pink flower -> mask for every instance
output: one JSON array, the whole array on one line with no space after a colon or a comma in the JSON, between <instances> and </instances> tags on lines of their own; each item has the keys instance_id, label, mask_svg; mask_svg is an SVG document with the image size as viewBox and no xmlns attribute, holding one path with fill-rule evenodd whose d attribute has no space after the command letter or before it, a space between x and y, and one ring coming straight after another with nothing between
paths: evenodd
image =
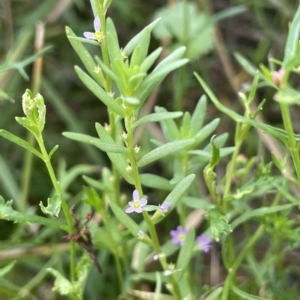
<instances>
[{"instance_id":1,"label":"pink flower","mask_svg":"<svg viewBox=\"0 0 300 300\"><path fill-rule=\"evenodd\" d=\"M170 234L172 237L172 243L174 244L178 244L182 246L184 242L186 236L189 230L182 228L182 226L177 226L177 228L176 230L172 230L171 229Z\"/></svg>"},{"instance_id":2,"label":"pink flower","mask_svg":"<svg viewBox=\"0 0 300 300\"><path fill-rule=\"evenodd\" d=\"M172 203L170 203L167 201L165 202L160 206L161 210L165 213L167 213L171 204Z\"/></svg>"},{"instance_id":3,"label":"pink flower","mask_svg":"<svg viewBox=\"0 0 300 300\"><path fill-rule=\"evenodd\" d=\"M196 238L196 241L198 245L198 249L203 252L208 253L212 247L212 245L210 244L212 240L210 237L205 235L206 234L202 234Z\"/></svg>"},{"instance_id":4,"label":"pink flower","mask_svg":"<svg viewBox=\"0 0 300 300\"><path fill-rule=\"evenodd\" d=\"M272 71L271 73L273 82L278 86L279 86L285 73L285 70L282 68L277 71Z\"/></svg>"},{"instance_id":5,"label":"pink flower","mask_svg":"<svg viewBox=\"0 0 300 300\"><path fill-rule=\"evenodd\" d=\"M125 209L126 213L130 213L134 212L141 213L142 211L142 206L145 206L147 203L147 199L143 198L140 199L139 192L136 190L134 190L133 195L133 201L128 202L129 206L126 210Z\"/></svg>"},{"instance_id":6,"label":"pink flower","mask_svg":"<svg viewBox=\"0 0 300 300\"><path fill-rule=\"evenodd\" d=\"M94 26L95 32L87 32L87 31L82 34L86 37L85 38L93 40L97 40L98 42L102 42L103 38L104 40L104 35L102 31L101 33L101 25L100 20L98 16L96 16L94 20Z\"/></svg>"}]
</instances>

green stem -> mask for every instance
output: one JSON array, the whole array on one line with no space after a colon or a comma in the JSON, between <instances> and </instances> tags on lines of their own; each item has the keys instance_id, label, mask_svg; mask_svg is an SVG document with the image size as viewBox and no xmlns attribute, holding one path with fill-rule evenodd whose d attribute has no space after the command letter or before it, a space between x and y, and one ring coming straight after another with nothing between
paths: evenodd
<instances>
[{"instance_id":1,"label":"green stem","mask_svg":"<svg viewBox=\"0 0 300 300\"><path fill-rule=\"evenodd\" d=\"M117 273L119 282L119 286L121 295L125 297L126 293L125 292L124 281L121 263L118 253L118 248L115 242L113 235L111 231L111 226L110 228L109 223L106 211L99 210L99 213L102 215L104 224L107 231L109 240L112 247L112 251L116 265Z\"/></svg>"},{"instance_id":2,"label":"green stem","mask_svg":"<svg viewBox=\"0 0 300 300\"><path fill-rule=\"evenodd\" d=\"M264 230L264 226L260 225L254 234L240 253L236 259L232 266L228 271L229 273L227 276L225 281L223 290L221 300L227 300L229 299L229 295L230 289L236 276L237 269L238 269L248 251L250 251L253 246L262 234Z\"/></svg>"},{"instance_id":3,"label":"green stem","mask_svg":"<svg viewBox=\"0 0 300 300\"><path fill-rule=\"evenodd\" d=\"M28 151L26 151L23 163L22 173L21 186L21 200L20 209L21 213L26 211L28 195L29 193L29 188L31 176L33 157L33 156L32 152ZM27 141L30 145L34 146L34 142L35 142L33 134L29 131L27 134Z\"/></svg>"},{"instance_id":4,"label":"green stem","mask_svg":"<svg viewBox=\"0 0 300 300\"><path fill-rule=\"evenodd\" d=\"M143 192L140 180L139 172L137 162L138 160L135 149L133 137L133 130L131 126L131 120L135 119L132 118L133 114L133 109L132 111L128 110L128 114L125 118L125 127L127 131L127 144L129 151L129 156L131 167L132 176L134 181L135 186L142 198ZM152 244L154 251L158 254L162 253L158 238L155 227L150 218L148 212L143 211L143 216L146 223L152 240ZM171 275L170 280L172 287L172 291L177 300L182 300L179 288L174 276L175 275ZM159 257L160 262L164 270L168 270L168 265L165 257Z\"/></svg>"},{"instance_id":5,"label":"green stem","mask_svg":"<svg viewBox=\"0 0 300 300\"><path fill-rule=\"evenodd\" d=\"M281 112L285 129L287 133L288 137L288 145L292 158L297 176L298 187L300 187L300 164L299 149L298 149L295 137L290 114L289 107L288 105L281 103L280 104Z\"/></svg>"},{"instance_id":6,"label":"green stem","mask_svg":"<svg viewBox=\"0 0 300 300\"><path fill-rule=\"evenodd\" d=\"M38 143L46 165L49 174L54 188L57 195L60 197L61 201L61 206L67 222L69 229L70 233L74 232L73 220L71 215L67 204L62 194L62 193L61 189L57 180L51 163L50 158L44 144L43 139L41 133L40 136L36 136L36 139ZM76 279L75 264L75 259L76 255L75 250L75 245L74 241L71 241L70 254L70 276L73 283Z\"/></svg>"}]
</instances>

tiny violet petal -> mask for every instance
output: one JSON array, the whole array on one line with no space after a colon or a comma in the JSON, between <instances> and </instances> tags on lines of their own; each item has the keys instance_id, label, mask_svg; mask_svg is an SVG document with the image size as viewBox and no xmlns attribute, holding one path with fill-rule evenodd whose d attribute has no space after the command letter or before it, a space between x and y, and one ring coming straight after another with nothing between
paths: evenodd
<instances>
[{"instance_id":1,"label":"tiny violet petal","mask_svg":"<svg viewBox=\"0 0 300 300\"><path fill-rule=\"evenodd\" d=\"M139 194L138 190L134 190L133 195L133 200L139 200Z\"/></svg>"},{"instance_id":2,"label":"tiny violet petal","mask_svg":"<svg viewBox=\"0 0 300 300\"><path fill-rule=\"evenodd\" d=\"M135 212L140 213L142 212L142 208L140 207L139 207L135 209Z\"/></svg>"},{"instance_id":3,"label":"tiny violet petal","mask_svg":"<svg viewBox=\"0 0 300 300\"><path fill-rule=\"evenodd\" d=\"M96 32L99 31L100 31L101 27L101 25L100 20L98 16L96 16L94 20L94 28Z\"/></svg>"},{"instance_id":4,"label":"tiny violet petal","mask_svg":"<svg viewBox=\"0 0 300 300\"><path fill-rule=\"evenodd\" d=\"M173 244L177 244L180 243L180 242L177 236L176 236L172 238L172 242Z\"/></svg>"},{"instance_id":5,"label":"tiny violet petal","mask_svg":"<svg viewBox=\"0 0 300 300\"><path fill-rule=\"evenodd\" d=\"M94 33L90 32L84 32L83 34L85 38L90 39L92 39L93 41L94 37Z\"/></svg>"},{"instance_id":6,"label":"tiny violet petal","mask_svg":"<svg viewBox=\"0 0 300 300\"><path fill-rule=\"evenodd\" d=\"M168 212L170 205L171 204L167 201L165 202L161 205L161 208L164 213Z\"/></svg>"},{"instance_id":7,"label":"tiny violet petal","mask_svg":"<svg viewBox=\"0 0 300 300\"><path fill-rule=\"evenodd\" d=\"M141 199L140 200L140 204L141 206L145 206L147 203L147 199L143 198Z\"/></svg>"},{"instance_id":8,"label":"tiny violet petal","mask_svg":"<svg viewBox=\"0 0 300 300\"><path fill-rule=\"evenodd\" d=\"M141 230L139 230L137 235L138 235L139 238L142 238L144 236L144 232Z\"/></svg>"},{"instance_id":9,"label":"tiny violet petal","mask_svg":"<svg viewBox=\"0 0 300 300\"><path fill-rule=\"evenodd\" d=\"M127 213L131 213L135 211L133 207L129 207L124 211Z\"/></svg>"},{"instance_id":10,"label":"tiny violet petal","mask_svg":"<svg viewBox=\"0 0 300 300\"><path fill-rule=\"evenodd\" d=\"M134 207L134 203L135 202L131 201L127 204L131 207Z\"/></svg>"},{"instance_id":11,"label":"tiny violet petal","mask_svg":"<svg viewBox=\"0 0 300 300\"><path fill-rule=\"evenodd\" d=\"M184 242L186 236L188 232L188 230L187 229L183 229L182 226L177 226L177 228L176 230L172 230L171 229L170 234L172 238L172 243L174 244L178 244L182 246Z\"/></svg>"},{"instance_id":12,"label":"tiny violet petal","mask_svg":"<svg viewBox=\"0 0 300 300\"><path fill-rule=\"evenodd\" d=\"M202 234L196 238L196 241L198 245L198 248L199 250L204 252L207 253L211 250L212 246L210 243L211 243L212 239L208 236L204 235L206 234Z\"/></svg>"}]
</instances>

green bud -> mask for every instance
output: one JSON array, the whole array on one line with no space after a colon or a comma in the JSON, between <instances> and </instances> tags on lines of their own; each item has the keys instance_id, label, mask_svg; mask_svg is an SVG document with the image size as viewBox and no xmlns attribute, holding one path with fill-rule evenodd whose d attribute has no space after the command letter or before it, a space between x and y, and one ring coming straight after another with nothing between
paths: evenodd
<instances>
[{"instance_id":1,"label":"green bud","mask_svg":"<svg viewBox=\"0 0 300 300\"><path fill-rule=\"evenodd\" d=\"M29 121L30 121L31 125L37 128L39 132L42 132L44 128L45 122L46 111L46 107L44 103L44 99L41 94L37 94L34 98L32 94L32 93L28 88L24 94L23 93L22 99L22 103L23 111Z\"/></svg>"}]
</instances>

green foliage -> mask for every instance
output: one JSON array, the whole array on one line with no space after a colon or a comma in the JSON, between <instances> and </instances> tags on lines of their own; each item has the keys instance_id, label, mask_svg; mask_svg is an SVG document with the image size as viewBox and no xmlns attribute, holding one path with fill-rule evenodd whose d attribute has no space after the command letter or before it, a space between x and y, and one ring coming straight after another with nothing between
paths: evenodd
<instances>
[{"instance_id":1,"label":"green foliage","mask_svg":"<svg viewBox=\"0 0 300 300\"><path fill-rule=\"evenodd\" d=\"M241 299L296 299L299 294L299 271L292 262L300 247L299 234L300 137L297 119L299 96L297 78L299 71L300 8L294 4L245 1L244 6L231 6L211 16L210 3L180 2L157 9L155 3L124 3L119 0L91 0L90 14L82 0L76 0L67 8L62 7L60 1L30 1L18 5L0 4L0 10L9 7L0 24L3 41L0 45L0 97L6 101L1 104L0 203L1 238L0 247L0 299L45 299L44 286L53 285L53 293L47 289L47 299L174 299L216 300ZM38 20L45 20L48 29L44 44L51 43L57 51L48 51L41 41L34 54L32 48L33 24ZM224 49L236 49L235 57L240 66L235 68L240 75L233 77L231 62ZM19 95L25 90L22 101L23 115L12 122L14 115L20 115ZM218 282L205 280L214 272L219 273ZM210 252L220 262L218 266L209 263ZM218 22L229 17L231 22L222 22L222 31L217 31ZM244 19L257 21L247 28L242 23ZM32 76L25 86L22 80L27 79L31 62ZM66 38L62 37L63 23L71 26L65 28ZM156 20L147 25L143 24L149 17ZM216 47L216 54L203 57ZM231 28L244 28L238 34ZM278 57L271 57L273 47Z\"/></svg>"},{"instance_id":2,"label":"green foliage","mask_svg":"<svg viewBox=\"0 0 300 300\"><path fill-rule=\"evenodd\" d=\"M196 4L191 2L187 3L183 2L178 2L178 3L161 9L156 12L155 18L161 18L161 20L154 29L154 35L159 39L168 39L175 38L174 49L182 45L187 46L186 57L192 60L197 58L200 56L205 54L213 49L213 41L210 37L213 33L214 28L213 25L213 21L211 17L203 13L199 13L197 9Z\"/></svg>"}]
</instances>

